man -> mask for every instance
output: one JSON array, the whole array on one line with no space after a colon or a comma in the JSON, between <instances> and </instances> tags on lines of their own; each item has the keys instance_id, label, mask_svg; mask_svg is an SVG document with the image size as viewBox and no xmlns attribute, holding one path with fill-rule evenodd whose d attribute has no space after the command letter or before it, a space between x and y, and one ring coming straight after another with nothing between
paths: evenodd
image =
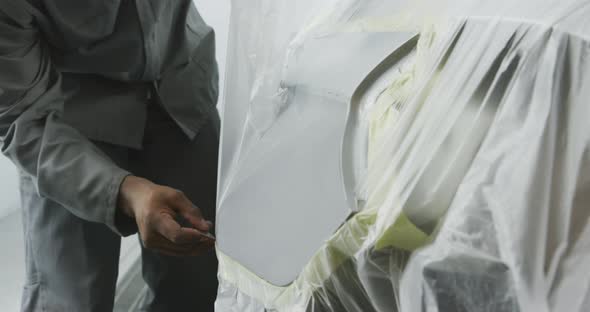
<instances>
[{"instance_id":1,"label":"man","mask_svg":"<svg viewBox=\"0 0 590 312\"><path fill-rule=\"evenodd\" d=\"M144 303L145 311L211 311L215 300L217 264L213 249L214 241L208 233L214 220L219 119L216 110L218 73L215 58L213 31L204 23L190 0L0 0L0 140L2 152L12 160L20 172L27 269L22 304L22 311L111 311L113 306L121 237L138 232L142 242L143 275L150 291Z\"/></svg>"}]
</instances>

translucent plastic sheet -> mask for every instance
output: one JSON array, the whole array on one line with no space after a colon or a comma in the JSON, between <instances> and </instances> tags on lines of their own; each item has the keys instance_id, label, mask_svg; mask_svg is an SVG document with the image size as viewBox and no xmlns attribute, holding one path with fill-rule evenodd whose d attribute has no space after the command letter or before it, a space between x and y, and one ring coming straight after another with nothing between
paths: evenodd
<instances>
[{"instance_id":1,"label":"translucent plastic sheet","mask_svg":"<svg viewBox=\"0 0 590 312\"><path fill-rule=\"evenodd\" d=\"M590 3L586 1L444 1L421 2L380 0L362 1L331 1L235 0L233 5L223 126L218 205L218 252L220 263L217 311L590 311L590 41ZM314 206L314 211L291 208L299 205ZM363 40L373 43L363 48Z\"/></svg>"}]
</instances>

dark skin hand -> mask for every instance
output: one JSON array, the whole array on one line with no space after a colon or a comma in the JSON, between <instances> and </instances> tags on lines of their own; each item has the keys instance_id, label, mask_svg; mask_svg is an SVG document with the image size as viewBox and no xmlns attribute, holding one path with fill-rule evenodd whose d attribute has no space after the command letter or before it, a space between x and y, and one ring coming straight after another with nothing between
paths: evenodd
<instances>
[{"instance_id":1,"label":"dark skin hand","mask_svg":"<svg viewBox=\"0 0 590 312\"><path fill-rule=\"evenodd\" d=\"M215 239L207 233L211 230L211 223L205 220L200 212L182 192L171 188L155 184L145 179L134 176L127 176L121 186L119 196L119 208L127 215L135 219L139 229L139 233L145 248L159 252L163 254L174 256L197 256L214 248ZM194 228L183 227L176 221L179 216L188 221Z\"/></svg>"}]
</instances>

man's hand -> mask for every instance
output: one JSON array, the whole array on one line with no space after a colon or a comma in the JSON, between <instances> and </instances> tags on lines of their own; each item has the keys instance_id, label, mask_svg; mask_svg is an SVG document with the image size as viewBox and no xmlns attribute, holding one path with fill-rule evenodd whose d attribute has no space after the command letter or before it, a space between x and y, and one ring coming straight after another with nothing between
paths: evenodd
<instances>
[{"instance_id":1,"label":"man's hand","mask_svg":"<svg viewBox=\"0 0 590 312\"><path fill-rule=\"evenodd\" d=\"M145 248L160 252L167 255L180 256L195 256L212 249L215 243L214 238L207 236L211 226L202 216L200 210L191 203L180 191L167 187L157 185L145 179L133 176L127 176L121 186L119 196L119 208L127 215L135 219L139 229L139 233ZM183 227L176 221L179 216L188 221L195 229Z\"/></svg>"}]
</instances>

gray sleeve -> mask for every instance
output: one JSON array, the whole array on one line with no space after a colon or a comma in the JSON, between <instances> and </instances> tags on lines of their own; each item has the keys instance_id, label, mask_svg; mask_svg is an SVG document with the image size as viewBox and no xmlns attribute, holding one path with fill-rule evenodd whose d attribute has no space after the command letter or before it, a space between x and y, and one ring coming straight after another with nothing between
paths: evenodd
<instances>
[{"instance_id":1,"label":"gray sleeve","mask_svg":"<svg viewBox=\"0 0 590 312\"><path fill-rule=\"evenodd\" d=\"M135 228L127 226L119 227L115 225L117 198L121 182L130 173L118 167L103 153L75 129L65 124L62 120L64 97L61 86L61 76L52 66L46 47L33 22L32 17L25 12L16 11L4 14L0 8L0 149L18 168L22 174L30 176L35 183L39 194L61 204L78 217L93 222L106 224L114 231L121 235L131 234Z\"/></svg>"}]
</instances>

